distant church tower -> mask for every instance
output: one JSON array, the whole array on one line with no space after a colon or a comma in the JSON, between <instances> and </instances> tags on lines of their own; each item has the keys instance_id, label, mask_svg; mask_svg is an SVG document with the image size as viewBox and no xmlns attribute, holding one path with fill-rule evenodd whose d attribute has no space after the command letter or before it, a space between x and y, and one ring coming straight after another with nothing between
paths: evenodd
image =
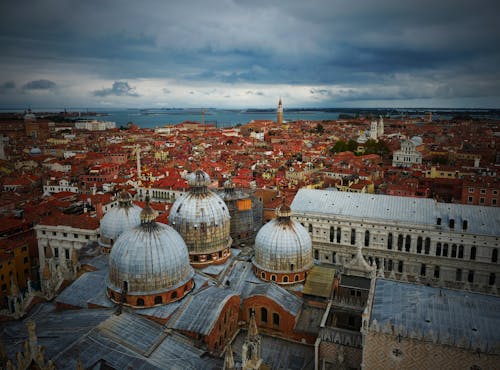
<instances>
[{"instance_id":1,"label":"distant church tower","mask_svg":"<svg viewBox=\"0 0 500 370\"><path fill-rule=\"evenodd\" d=\"M279 124L283 124L283 106L282 102L281 97L280 97L278 105L277 114L277 123Z\"/></svg>"}]
</instances>

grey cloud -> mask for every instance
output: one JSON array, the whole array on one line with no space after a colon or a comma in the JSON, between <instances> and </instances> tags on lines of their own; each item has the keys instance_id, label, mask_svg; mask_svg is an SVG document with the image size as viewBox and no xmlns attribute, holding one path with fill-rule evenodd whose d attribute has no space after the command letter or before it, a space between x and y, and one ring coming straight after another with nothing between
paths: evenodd
<instances>
[{"instance_id":1,"label":"grey cloud","mask_svg":"<svg viewBox=\"0 0 500 370\"><path fill-rule=\"evenodd\" d=\"M15 87L15 82L13 81L7 81L0 85L0 89L3 90L7 90L16 88Z\"/></svg>"},{"instance_id":2,"label":"grey cloud","mask_svg":"<svg viewBox=\"0 0 500 370\"><path fill-rule=\"evenodd\" d=\"M170 94L171 92L172 91L167 88L163 88L162 90L164 94Z\"/></svg>"},{"instance_id":3,"label":"grey cloud","mask_svg":"<svg viewBox=\"0 0 500 370\"><path fill-rule=\"evenodd\" d=\"M48 90L56 88L57 84L52 81L44 79L39 79L41 80L37 80L31 81L23 85L22 89L25 90Z\"/></svg>"},{"instance_id":4,"label":"grey cloud","mask_svg":"<svg viewBox=\"0 0 500 370\"><path fill-rule=\"evenodd\" d=\"M139 94L136 92L135 87L131 87L126 81L115 81L111 88L102 88L104 89L94 91L92 95L100 97L113 96L120 96L139 97Z\"/></svg>"}]
</instances>

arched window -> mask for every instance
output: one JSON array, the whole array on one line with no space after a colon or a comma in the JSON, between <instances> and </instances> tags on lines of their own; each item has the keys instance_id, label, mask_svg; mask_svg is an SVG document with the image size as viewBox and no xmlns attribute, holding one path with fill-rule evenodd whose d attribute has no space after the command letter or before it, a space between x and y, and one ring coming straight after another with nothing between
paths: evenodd
<instances>
[{"instance_id":1,"label":"arched window","mask_svg":"<svg viewBox=\"0 0 500 370\"><path fill-rule=\"evenodd\" d=\"M463 220L463 230L467 230L468 226L468 222L467 220Z\"/></svg>"},{"instance_id":2,"label":"arched window","mask_svg":"<svg viewBox=\"0 0 500 370\"><path fill-rule=\"evenodd\" d=\"M425 241L425 245L424 250L425 254L429 254L430 252L430 246L431 242L429 237L426 237Z\"/></svg>"},{"instance_id":3,"label":"arched window","mask_svg":"<svg viewBox=\"0 0 500 370\"><path fill-rule=\"evenodd\" d=\"M470 260L475 260L476 258L476 248L474 245L472 248L471 246L470 255Z\"/></svg>"},{"instance_id":4,"label":"arched window","mask_svg":"<svg viewBox=\"0 0 500 370\"><path fill-rule=\"evenodd\" d=\"M398 261L398 272L401 273L403 272L403 261L399 260L401 261Z\"/></svg>"},{"instance_id":5,"label":"arched window","mask_svg":"<svg viewBox=\"0 0 500 370\"><path fill-rule=\"evenodd\" d=\"M443 250L442 255L443 257L447 257L448 255L448 245L449 244L445 243L443 245Z\"/></svg>"},{"instance_id":6,"label":"arched window","mask_svg":"<svg viewBox=\"0 0 500 370\"><path fill-rule=\"evenodd\" d=\"M491 262L497 262L498 258L498 249L496 248L492 250Z\"/></svg>"},{"instance_id":7,"label":"arched window","mask_svg":"<svg viewBox=\"0 0 500 370\"><path fill-rule=\"evenodd\" d=\"M421 236L420 235L417 239L417 253L421 254L422 250L422 246L423 240Z\"/></svg>"},{"instance_id":8,"label":"arched window","mask_svg":"<svg viewBox=\"0 0 500 370\"><path fill-rule=\"evenodd\" d=\"M469 270L468 277L468 281L469 283L473 283L474 281L474 272L473 270Z\"/></svg>"},{"instance_id":9,"label":"arched window","mask_svg":"<svg viewBox=\"0 0 500 370\"><path fill-rule=\"evenodd\" d=\"M452 229L454 228L455 221L454 219L450 219L449 222L449 228Z\"/></svg>"},{"instance_id":10,"label":"arched window","mask_svg":"<svg viewBox=\"0 0 500 370\"><path fill-rule=\"evenodd\" d=\"M370 243L370 234L369 230L367 230L365 231L364 246L367 247L368 247Z\"/></svg>"},{"instance_id":11,"label":"arched window","mask_svg":"<svg viewBox=\"0 0 500 370\"><path fill-rule=\"evenodd\" d=\"M456 269L456 281L461 281L462 279L462 270L460 269Z\"/></svg>"},{"instance_id":12,"label":"arched window","mask_svg":"<svg viewBox=\"0 0 500 370\"><path fill-rule=\"evenodd\" d=\"M279 327L280 323L280 317L278 313L273 313L273 325L274 325Z\"/></svg>"},{"instance_id":13,"label":"arched window","mask_svg":"<svg viewBox=\"0 0 500 370\"><path fill-rule=\"evenodd\" d=\"M177 296L177 291L173 291L171 294L171 299L176 299L178 295Z\"/></svg>"},{"instance_id":14,"label":"arched window","mask_svg":"<svg viewBox=\"0 0 500 370\"><path fill-rule=\"evenodd\" d=\"M421 264L420 274L421 276L425 276L426 274L426 264Z\"/></svg>"},{"instance_id":15,"label":"arched window","mask_svg":"<svg viewBox=\"0 0 500 370\"><path fill-rule=\"evenodd\" d=\"M161 304L163 303L162 298L162 296L156 296L154 300L154 304Z\"/></svg>"},{"instance_id":16,"label":"arched window","mask_svg":"<svg viewBox=\"0 0 500 370\"><path fill-rule=\"evenodd\" d=\"M261 307L261 322L266 323L268 322L268 316L267 316L268 314L267 309L265 307Z\"/></svg>"},{"instance_id":17,"label":"arched window","mask_svg":"<svg viewBox=\"0 0 500 370\"><path fill-rule=\"evenodd\" d=\"M393 234L391 233L388 234L387 245L387 249L392 249L393 239Z\"/></svg>"},{"instance_id":18,"label":"arched window","mask_svg":"<svg viewBox=\"0 0 500 370\"><path fill-rule=\"evenodd\" d=\"M284 276L283 279L283 283L288 283L288 276Z\"/></svg>"},{"instance_id":19,"label":"arched window","mask_svg":"<svg viewBox=\"0 0 500 370\"><path fill-rule=\"evenodd\" d=\"M294 271L294 264L292 264L294 263L290 264L290 270L293 271Z\"/></svg>"},{"instance_id":20,"label":"arched window","mask_svg":"<svg viewBox=\"0 0 500 370\"><path fill-rule=\"evenodd\" d=\"M351 231L350 244L353 245L356 243L356 231L355 229L351 229Z\"/></svg>"},{"instance_id":21,"label":"arched window","mask_svg":"<svg viewBox=\"0 0 500 370\"><path fill-rule=\"evenodd\" d=\"M457 256L457 245L455 244L453 244L451 250L451 257L454 258Z\"/></svg>"},{"instance_id":22,"label":"arched window","mask_svg":"<svg viewBox=\"0 0 500 370\"><path fill-rule=\"evenodd\" d=\"M441 256L441 244L439 241L436 245L436 256Z\"/></svg>"},{"instance_id":23,"label":"arched window","mask_svg":"<svg viewBox=\"0 0 500 370\"><path fill-rule=\"evenodd\" d=\"M406 236L405 245L405 251L408 252L410 251L411 245L411 236L409 235Z\"/></svg>"},{"instance_id":24,"label":"arched window","mask_svg":"<svg viewBox=\"0 0 500 370\"><path fill-rule=\"evenodd\" d=\"M434 271L434 278L439 278L440 274L440 268L439 266L435 266Z\"/></svg>"},{"instance_id":25,"label":"arched window","mask_svg":"<svg viewBox=\"0 0 500 370\"><path fill-rule=\"evenodd\" d=\"M261 274L261 278L264 279L266 278L266 275L264 271L262 271Z\"/></svg>"},{"instance_id":26,"label":"arched window","mask_svg":"<svg viewBox=\"0 0 500 370\"><path fill-rule=\"evenodd\" d=\"M399 234L398 237L398 250L401 251L403 247L403 243L404 239L403 235Z\"/></svg>"},{"instance_id":27,"label":"arched window","mask_svg":"<svg viewBox=\"0 0 500 370\"><path fill-rule=\"evenodd\" d=\"M136 302L136 305L139 306L144 306L144 299L140 298L138 298Z\"/></svg>"},{"instance_id":28,"label":"arched window","mask_svg":"<svg viewBox=\"0 0 500 370\"><path fill-rule=\"evenodd\" d=\"M496 277L495 273L490 273L489 280L489 284L490 286L495 285Z\"/></svg>"},{"instance_id":29,"label":"arched window","mask_svg":"<svg viewBox=\"0 0 500 370\"><path fill-rule=\"evenodd\" d=\"M271 279L272 281L276 281L276 275L271 275Z\"/></svg>"},{"instance_id":30,"label":"arched window","mask_svg":"<svg viewBox=\"0 0 500 370\"><path fill-rule=\"evenodd\" d=\"M339 243L341 242L341 228L339 227L337 227L336 234L336 242Z\"/></svg>"},{"instance_id":31,"label":"arched window","mask_svg":"<svg viewBox=\"0 0 500 370\"><path fill-rule=\"evenodd\" d=\"M464 249L463 245L459 245L458 252L458 258L462 259L464 256Z\"/></svg>"},{"instance_id":32,"label":"arched window","mask_svg":"<svg viewBox=\"0 0 500 370\"><path fill-rule=\"evenodd\" d=\"M308 229L309 233L312 233L313 231L313 225L311 224L309 224Z\"/></svg>"},{"instance_id":33,"label":"arched window","mask_svg":"<svg viewBox=\"0 0 500 370\"><path fill-rule=\"evenodd\" d=\"M314 251L314 259L318 260L319 258L319 252L316 248Z\"/></svg>"},{"instance_id":34,"label":"arched window","mask_svg":"<svg viewBox=\"0 0 500 370\"><path fill-rule=\"evenodd\" d=\"M295 282L299 281L299 275L295 274L297 275L294 275L294 281L297 281Z\"/></svg>"},{"instance_id":35,"label":"arched window","mask_svg":"<svg viewBox=\"0 0 500 370\"><path fill-rule=\"evenodd\" d=\"M334 241L334 227L332 227L334 226L330 227L330 242L333 243Z\"/></svg>"},{"instance_id":36,"label":"arched window","mask_svg":"<svg viewBox=\"0 0 500 370\"><path fill-rule=\"evenodd\" d=\"M122 288L123 292L128 292L128 283L127 281L123 281L123 286Z\"/></svg>"}]
</instances>

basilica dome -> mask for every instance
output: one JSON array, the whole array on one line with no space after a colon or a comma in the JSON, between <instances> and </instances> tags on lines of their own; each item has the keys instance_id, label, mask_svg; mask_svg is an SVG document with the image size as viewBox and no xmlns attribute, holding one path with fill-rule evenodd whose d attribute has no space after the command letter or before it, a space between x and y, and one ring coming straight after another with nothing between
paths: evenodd
<instances>
[{"instance_id":1,"label":"basilica dome","mask_svg":"<svg viewBox=\"0 0 500 370\"><path fill-rule=\"evenodd\" d=\"M123 190L118 196L118 206L109 210L100 221L100 235L99 242L104 252L108 252L112 248L113 244L120 235L120 234L141 224L140 214L142 209L136 205L132 203L132 198L130 194Z\"/></svg>"},{"instance_id":2,"label":"basilica dome","mask_svg":"<svg viewBox=\"0 0 500 370\"><path fill-rule=\"evenodd\" d=\"M141 224L133 229L123 232L116 241L111 251L109 259L109 274L107 282L107 289L109 297L116 302L122 302L126 305L137 307L149 307L178 300L191 291L194 285L193 279L194 271L190 264L186 245L180 235L170 226L154 222L157 214L148 203L141 213Z\"/></svg>"},{"instance_id":3,"label":"basilica dome","mask_svg":"<svg viewBox=\"0 0 500 370\"><path fill-rule=\"evenodd\" d=\"M291 219L291 209L284 204L276 209L276 218L264 225L257 234L255 241L255 255L253 260L254 270L257 276L263 280L268 281L272 281L281 284L289 284L304 281L307 273L311 268L313 264L312 249L312 244L311 239L306 229L298 222Z\"/></svg>"},{"instance_id":4,"label":"basilica dome","mask_svg":"<svg viewBox=\"0 0 500 370\"><path fill-rule=\"evenodd\" d=\"M232 241L230 234L230 216L228 208L220 196L208 189L210 178L203 170L196 170L188 176L189 192L178 198L172 206L169 217L169 224L181 234L187 246L191 264L196 267L201 267L214 263L223 263L231 255L230 248Z\"/></svg>"}]
</instances>

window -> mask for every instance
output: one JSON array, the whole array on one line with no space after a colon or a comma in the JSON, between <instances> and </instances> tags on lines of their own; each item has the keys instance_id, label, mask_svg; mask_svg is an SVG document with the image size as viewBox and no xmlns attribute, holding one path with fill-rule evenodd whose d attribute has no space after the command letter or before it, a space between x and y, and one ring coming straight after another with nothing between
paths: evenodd
<instances>
[{"instance_id":1,"label":"window","mask_svg":"<svg viewBox=\"0 0 500 370\"><path fill-rule=\"evenodd\" d=\"M266 278L266 276L265 272L262 271L261 274L261 278L264 279Z\"/></svg>"},{"instance_id":2,"label":"window","mask_svg":"<svg viewBox=\"0 0 500 370\"><path fill-rule=\"evenodd\" d=\"M441 243L437 243L436 246L436 256L440 256L441 254Z\"/></svg>"},{"instance_id":3,"label":"window","mask_svg":"<svg viewBox=\"0 0 500 370\"><path fill-rule=\"evenodd\" d=\"M402 250L404 238L403 235L399 234L398 237L398 250L400 251Z\"/></svg>"},{"instance_id":4,"label":"window","mask_svg":"<svg viewBox=\"0 0 500 370\"><path fill-rule=\"evenodd\" d=\"M330 242L333 243L334 241L334 227L330 227L330 233L329 238L330 236Z\"/></svg>"},{"instance_id":5,"label":"window","mask_svg":"<svg viewBox=\"0 0 500 370\"><path fill-rule=\"evenodd\" d=\"M356 243L356 231L355 229L351 229L351 231L350 244L353 245Z\"/></svg>"},{"instance_id":6,"label":"window","mask_svg":"<svg viewBox=\"0 0 500 370\"><path fill-rule=\"evenodd\" d=\"M454 219L450 219L449 222L449 228L451 229L455 228L454 227L455 222Z\"/></svg>"},{"instance_id":7,"label":"window","mask_svg":"<svg viewBox=\"0 0 500 370\"><path fill-rule=\"evenodd\" d=\"M420 235L417 239L417 253L421 254L422 250L422 246L423 240L421 236Z\"/></svg>"},{"instance_id":8,"label":"window","mask_svg":"<svg viewBox=\"0 0 500 370\"><path fill-rule=\"evenodd\" d=\"M456 272L456 281L462 281L462 271L461 269L457 269Z\"/></svg>"},{"instance_id":9,"label":"window","mask_svg":"<svg viewBox=\"0 0 500 370\"><path fill-rule=\"evenodd\" d=\"M62 234L64 235L62 236L67 237L67 233L66 232Z\"/></svg>"},{"instance_id":10,"label":"window","mask_svg":"<svg viewBox=\"0 0 500 370\"><path fill-rule=\"evenodd\" d=\"M409 235L406 236L405 245L405 251L408 252L410 251L411 245L411 236Z\"/></svg>"},{"instance_id":11,"label":"window","mask_svg":"<svg viewBox=\"0 0 500 370\"><path fill-rule=\"evenodd\" d=\"M398 261L398 272L401 273L403 272L403 261Z\"/></svg>"},{"instance_id":12,"label":"window","mask_svg":"<svg viewBox=\"0 0 500 370\"><path fill-rule=\"evenodd\" d=\"M474 245L472 248L471 246L470 255L470 260L475 260L476 258L476 248Z\"/></svg>"},{"instance_id":13,"label":"window","mask_svg":"<svg viewBox=\"0 0 500 370\"><path fill-rule=\"evenodd\" d=\"M53 231L52 234L54 236L56 236L56 232Z\"/></svg>"},{"instance_id":14,"label":"window","mask_svg":"<svg viewBox=\"0 0 500 370\"><path fill-rule=\"evenodd\" d=\"M425 246L424 251L426 255L427 253L427 256L430 252L430 246L431 242L429 237L426 237L425 242Z\"/></svg>"},{"instance_id":15,"label":"window","mask_svg":"<svg viewBox=\"0 0 500 370\"><path fill-rule=\"evenodd\" d=\"M426 274L426 266L425 264L421 264L420 273L421 276L425 276Z\"/></svg>"},{"instance_id":16,"label":"window","mask_svg":"<svg viewBox=\"0 0 500 370\"><path fill-rule=\"evenodd\" d=\"M59 250L56 246L56 248L54 248L54 255L57 259L59 256Z\"/></svg>"},{"instance_id":17,"label":"window","mask_svg":"<svg viewBox=\"0 0 500 370\"><path fill-rule=\"evenodd\" d=\"M280 323L280 318L278 313L273 313L273 325L274 325L279 327Z\"/></svg>"},{"instance_id":18,"label":"window","mask_svg":"<svg viewBox=\"0 0 500 370\"><path fill-rule=\"evenodd\" d=\"M467 279L469 283L473 283L474 281L474 272L473 270L469 270L468 277L468 279Z\"/></svg>"},{"instance_id":19,"label":"window","mask_svg":"<svg viewBox=\"0 0 500 370\"><path fill-rule=\"evenodd\" d=\"M441 218L437 218L437 223L436 221L437 225L441 225Z\"/></svg>"},{"instance_id":20,"label":"window","mask_svg":"<svg viewBox=\"0 0 500 370\"><path fill-rule=\"evenodd\" d=\"M28 263L28 257L24 257L23 259L23 263L26 264Z\"/></svg>"},{"instance_id":21,"label":"window","mask_svg":"<svg viewBox=\"0 0 500 370\"><path fill-rule=\"evenodd\" d=\"M295 282L299 281L299 275L294 275L294 280Z\"/></svg>"},{"instance_id":22,"label":"window","mask_svg":"<svg viewBox=\"0 0 500 370\"><path fill-rule=\"evenodd\" d=\"M496 277L495 273L490 273L489 280L489 284L490 286L495 285Z\"/></svg>"},{"instance_id":23,"label":"window","mask_svg":"<svg viewBox=\"0 0 500 370\"><path fill-rule=\"evenodd\" d=\"M480 194L486 194L486 190L484 189L480 189Z\"/></svg>"},{"instance_id":24,"label":"window","mask_svg":"<svg viewBox=\"0 0 500 370\"><path fill-rule=\"evenodd\" d=\"M468 189L469 193L474 193L474 187L473 189L472 187Z\"/></svg>"},{"instance_id":25,"label":"window","mask_svg":"<svg viewBox=\"0 0 500 370\"><path fill-rule=\"evenodd\" d=\"M312 224L309 224L308 229L309 233L312 233L313 232L313 228Z\"/></svg>"},{"instance_id":26,"label":"window","mask_svg":"<svg viewBox=\"0 0 500 370\"><path fill-rule=\"evenodd\" d=\"M434 278L439 278L440 274L440 268L439 266L435 266L434 271Z\"/></svg>"},{"instance_id":27,"label":"window","mask_svg":"<svg viewBox=\"0 0 500 370\"><path fill-rule=\"evenodd\" d=\"M468 196L468 203L472 203L473 201L473 197L472 196Z\"/></svg>"},{"instance_id":28,"label":"window","mask_svg":"<svg viewBox=\"0 0 500 370\"><path fill-rule=\"evenodd\" d=\"M294 263L290 264L290 270L293 271L294 271L294 264L292 264Z\"/></svg>"},{"instance_id":29,"label":"window","mask_svg":"<svg viewBox=\"0 0 500 370\"><path fill-rule=\"evenodd\" d=\"M314 259L318 260L319 258L319 252L316 248L314 251Z\"/></svg>"},{"instance_id":30,"label":"window","mask_svg":"<svg viewBox=\"0 0 500 370\"><path fill-rule=\"evenodd\" d=\"M370 233L367 229L365 232L364 246L367 247L369 246L370 242Z\"/></svg>"},{"instance_id":31,"label":"window","mask_svg":"<svg viewBox=\"0 0 500 370\"><path fill-rule=\"evenodd\" d=\"M449 244L445 243L443 245L443 254L442 252L443 257L447 257L448 255L448 245Z\"/></svg>"},{"instance_id":32,"label":"window","mask_svg":"<svg viewBox=\"0 0 500 370\"><path fill-rule=\"evenodd\" d=\"M467 230L468 226L468 222L467 220L463 220L462 227L463 230Z\"/></svg>"},{"instance_id":33,"label":"window","mask_svg":"<svg viewBox=\"0 0 500 370\"><path fill-rule=\"evenodd\" d=\"M491 262L497 262L498 258L498 248L497 250L496 248L492 250Z\"/></svg>"},{"instance_id":34,"label":"window","mask_svg":"<svg viewBox=\"0 0 500 370\"><path fill-rule=\"evenodd\" d=\"M464 254L464 249L463 245L459 245L458 254L458 258L463 258Z\"/></svg>"},{"instance_id":35,"label":"window","mask_svg":"<svg viewBox=\"0 0 500 370\"><path fill-rule=\"evenodd\" d=\"M457 256L457 245L455 244L452 245L451 253L451 257L454 258Z\"/></svg>"},{"instance_id":36,"label":"window","mask_svg":"<svg viewBox=\"0 0 500 370\"><path fill-rule=\"evenodd\" d=\"M68 259L70 258L70 253L69 249L64 248L66 249L64 249L65 253L65 258Z\"/></svg>"},{"instance_id":37,"label":"window","mask_svg":"<svg viewBox=\"0 0 500 370\"><path fill-rule=\"evenodd\" d=\"M392 249L393 237L392 233L390 233L388 234L387 245L387 249Z\"/></svg>"},{"instance_id":38,"label":"window","mask_svg":"<svg viewBox=\"0 0 500 370\"><path fill-rule=\"evenodd\" d=\"M79 238L78 234L74 234L74 238Z\"/></svg>"},{"instance_id":39,"label":"window","mask_svg":"<svg viewBox=\"0 0 500 370\"><path fill-rule=\"evenodd\" d=\"M138 306L144 306L144 299L140 298L138 298L136 304Z\"/></svg>"},{"instance_id":40,"label":"window","mask_svg":"<svg viewBox=\"0 0 500 370\"><path fill-rule=\"evenodd\" d=\"M171 295L171 299L176 299L178 297L177 292L178 291L173 291Z\"/></svg>"},{"instance_id":41,"label":"window","mask_svg":"<svg viewBox=\"0 0 500 370\"><path fill-rule=\"evenodd\" d=\"M157 305L155 304L160 304L164 303L162 301L162 296L156 296L154 300L154 304Z\"/></svg>"},{"instance_id":42,"label":"window","mask_svg":"<svg viewBox=\"0 0 500 370\"><path fill-rule=\"evenodd\" d=\"M480 198L479 199L479 204L484 204L484 198L482 197Z\"/></svg>"},{"instance_id":43,"label":"window","mask_svg":"<svg viewBox=\"0 0 500 370\"><path fill-rule=\"evenodd\" d=\"M276 280L276 275L271 275L271 280L275 282Z\"/></svg>"},{"instance_id":44,"label":"window","mask_svg":"<svg viewBox=\"0 0 500 370\"><path fill-rule=\"evenodd\" d=\"M341 242L341 228L339 227L337 227L336 236L336 242L339 243Z\"/></svg>"},{"instance_id":45,"label":"window","mask_svg":"<svg viewBox=\"0 0 500 370\"><path fill-rule=\"evenodd\" d=\"M387 269L388 271L392 271L393 267L393 263L392 259L389 259L388 262Z\"/></svg>"},{"instance_id":46,"label":"window","mask_svg":"<svg viewBox=\"0 0 500 370\"><path fill-rule=\"evenodd\" d=\"M261 307L261 322L266 323L268 322L268 313L266 308L265 307Z\"/></svg>"},{"instance_id":47,"label":"window","mask_svg":"<svg viewBox=\"0 0 500 370\"><path fill-rule=\"evenodd\" d=\"M42 230L42 235L46 235L46 231L44 230Z\"/></svg>"},{"instance_id":48,"label":"window","mask_svg":"<svg viewBox=\"0 0 500 370\"><path fill-rule=\"evenodd\" d=\"M283 283L288 283L288 276L284 276L283 279Z\"/></svg>"}]
</instances>

